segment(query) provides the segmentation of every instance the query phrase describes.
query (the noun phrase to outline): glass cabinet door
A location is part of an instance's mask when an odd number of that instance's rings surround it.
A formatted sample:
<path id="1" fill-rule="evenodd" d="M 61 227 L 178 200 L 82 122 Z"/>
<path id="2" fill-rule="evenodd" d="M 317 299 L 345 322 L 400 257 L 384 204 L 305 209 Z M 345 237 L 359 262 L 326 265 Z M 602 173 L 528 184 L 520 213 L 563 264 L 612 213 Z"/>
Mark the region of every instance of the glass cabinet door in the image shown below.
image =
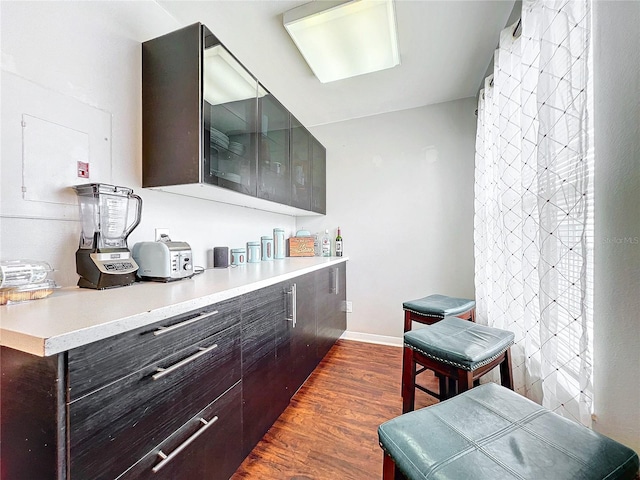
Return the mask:
<path id="1" fill-rule="evenodd" d="M 258 159 L 258 197 L 288 205 L 290 201 L 290 181 L 291 175 L 289 149 L 289 112 L 275 97 L 259 86 L 259 133 L 257 137 Z"/>
<path id="2" fill-rule="evenodd" d="M 291 205 L 300 209 L 310 210 L 311 202 L 311 159 L 310 144 L 312 136 L 308 131 L 295 117 L 291 116 L 291 163 L 292 167 L 291 178 Z"/>
<path id="3" fill-rule="evenodd" d="M 326 150 L 324 146 L 313 137 L 311 141 L 312 167 L 312 200 L 311 210 L 317 213 L 326 214 Z"/>
<path id="4" fill-rule="evenodd" d="M 258 82 L 215 38 L 206 28 L 204 34 L 203 70 L 203 144 L 204 165 L 203 178 L 206 183 L 220 186 L 247 194 L 256 195 L 256 162 L 255 127 L 257 111 Z"/>

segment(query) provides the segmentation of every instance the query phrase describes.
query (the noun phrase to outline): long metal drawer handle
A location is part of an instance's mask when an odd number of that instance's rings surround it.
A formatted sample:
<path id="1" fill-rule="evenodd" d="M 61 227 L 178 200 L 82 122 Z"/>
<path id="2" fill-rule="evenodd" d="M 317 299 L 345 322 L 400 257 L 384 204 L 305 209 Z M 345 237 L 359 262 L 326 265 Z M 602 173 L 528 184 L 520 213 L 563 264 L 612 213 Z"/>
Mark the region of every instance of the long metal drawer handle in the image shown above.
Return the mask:
<path id="1" fill-rule="evenodd" d="M 292 285 L 293 299 L 293 314 L 292 312 L 293 328 L 297 327 L 296 326 L 297 320 L 297 286 L 295 283 Z"/>
<path id="2" fill-rule="evenodd" d="M 191 324 L 209 317 L 219 313 L 216 309 L 216 311 L 206 313 L 199 316 L 168 327 L 161 326 L 156 330 L 153 333 L 154 336 L 165 334 L 180 328 Z"/>
<path id="3" fill-rule="evenodd" d="M 295 282 L 291 287 L 290 291 L 287 291 L 286 294 L 291 297 L 290 301 L 291 307 L 291 315 L 286 317 L 286 320 L 292 322 L 292 327 L 295 328 L 297 321 L 297 288 Z"/>
<path id="4" fill-rule="evenodd" d="M 204 425 L 167 456 L 161 449 L 158 453 L 158 456 L 162 459 L 157 465 L 152 468 L 152 472 L 156 473 L 172 460 L 176 456 L 203 433 L 218 420 L 218 416 L 214 416 L 211 420 L 208 421 L 203 418 L 198 419 Z"/>
<path id="5" fill-rule="evenodd" d="M 332 268 L 330 271 L 330 294 L 335 294 L 337 289 L 336 278 L 336 270 Z"/>
<path id="6" fill-rule="evenodd" d="M 215 343 L 214 345 L 207 347 L 199 347 L 199 351 L 192 355 L 166 368 L 158 367 L 156 369 L 157 373 L 152 376 L 153 380 L 157 380 L 169 374 L 191 362 L 202 356 L 209 352 L 218 347 Z"/>

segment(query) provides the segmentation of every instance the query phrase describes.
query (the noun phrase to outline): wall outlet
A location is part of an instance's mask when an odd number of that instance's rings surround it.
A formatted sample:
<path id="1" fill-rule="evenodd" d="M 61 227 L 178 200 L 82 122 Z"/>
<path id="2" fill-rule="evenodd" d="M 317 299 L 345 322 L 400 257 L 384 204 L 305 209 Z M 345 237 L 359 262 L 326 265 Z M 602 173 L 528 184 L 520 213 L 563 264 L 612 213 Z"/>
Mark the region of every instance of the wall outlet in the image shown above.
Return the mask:
<path id="1" fill-rule="evenodd" d="M 350 301 L 345 301 L 343 307 L 343 311 L 345 311 L 347 313 L 352 313 L 352 302 Z"/>
<path id="2" fill-rule="evenodd" d="M 169 237 L 169 229 L 167 228 L 156 228 L 155 231 L 155 241 L 157 241 L 161 240 L 163 236 Z"/>
<path id="3" fill-rule="evenodd" d="M 90 178 L 89 173 L 89 163 L 87 162 L 77 161 L 77 174 L 78 178 Z"/>

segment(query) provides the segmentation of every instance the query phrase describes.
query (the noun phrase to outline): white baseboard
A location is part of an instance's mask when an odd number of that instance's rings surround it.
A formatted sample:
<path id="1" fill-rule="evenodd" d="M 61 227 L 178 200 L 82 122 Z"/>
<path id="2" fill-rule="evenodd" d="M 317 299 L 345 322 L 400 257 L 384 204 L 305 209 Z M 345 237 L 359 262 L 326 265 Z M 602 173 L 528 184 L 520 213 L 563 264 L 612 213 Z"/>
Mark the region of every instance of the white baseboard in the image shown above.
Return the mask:
<path id="1" fill-rule="evenodd" d="M 345 331 L 340 338 L 346 340 L 351 340 L 369 343 L 379 344 L 392 346 L 403 347 L 403 339 L 400 337 L 387 336 L 372 334 L 356 332 Z"/>

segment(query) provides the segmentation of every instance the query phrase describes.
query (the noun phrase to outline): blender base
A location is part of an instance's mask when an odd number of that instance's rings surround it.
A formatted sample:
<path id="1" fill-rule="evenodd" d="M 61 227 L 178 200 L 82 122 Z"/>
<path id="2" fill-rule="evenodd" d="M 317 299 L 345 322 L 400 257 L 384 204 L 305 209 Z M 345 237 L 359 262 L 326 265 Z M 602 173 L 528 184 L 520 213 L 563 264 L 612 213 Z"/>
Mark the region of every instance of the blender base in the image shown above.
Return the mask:
<path id="1" fill-rule="evenodd" d="M 99 290 L 131 285 L 136 281 L 137 264 L 129 257 L 129 251 L 126 249 L 113 249 L 108 252 L 111 254 L 118 254 L 126 259 L 127 264 L 133 264 L 135 268 L 128 269 L 131 271 L 125 271 L 113 269 L 113 273 L 105 271 L 104 264 L 102 269 L 97 266 L 92 256 L 95 252 L 87 249 L 79 249 L 76 253 L 76 271 L 80 276 L 77 285 L 82 288 L 98 289 Z"/>
<path id="2" fill-rule="evenodd" d="M 135 282 L 136 278 L 135 273 L 131 274 L 119 275 L 111 275 L 101 274 L 98 283 L 93 283 L 82 277 L 79 278 L 77 285 L 82 288 L 88 288 L 101 290 L 103 289 L 114 288 L 131 285 Z"/>

